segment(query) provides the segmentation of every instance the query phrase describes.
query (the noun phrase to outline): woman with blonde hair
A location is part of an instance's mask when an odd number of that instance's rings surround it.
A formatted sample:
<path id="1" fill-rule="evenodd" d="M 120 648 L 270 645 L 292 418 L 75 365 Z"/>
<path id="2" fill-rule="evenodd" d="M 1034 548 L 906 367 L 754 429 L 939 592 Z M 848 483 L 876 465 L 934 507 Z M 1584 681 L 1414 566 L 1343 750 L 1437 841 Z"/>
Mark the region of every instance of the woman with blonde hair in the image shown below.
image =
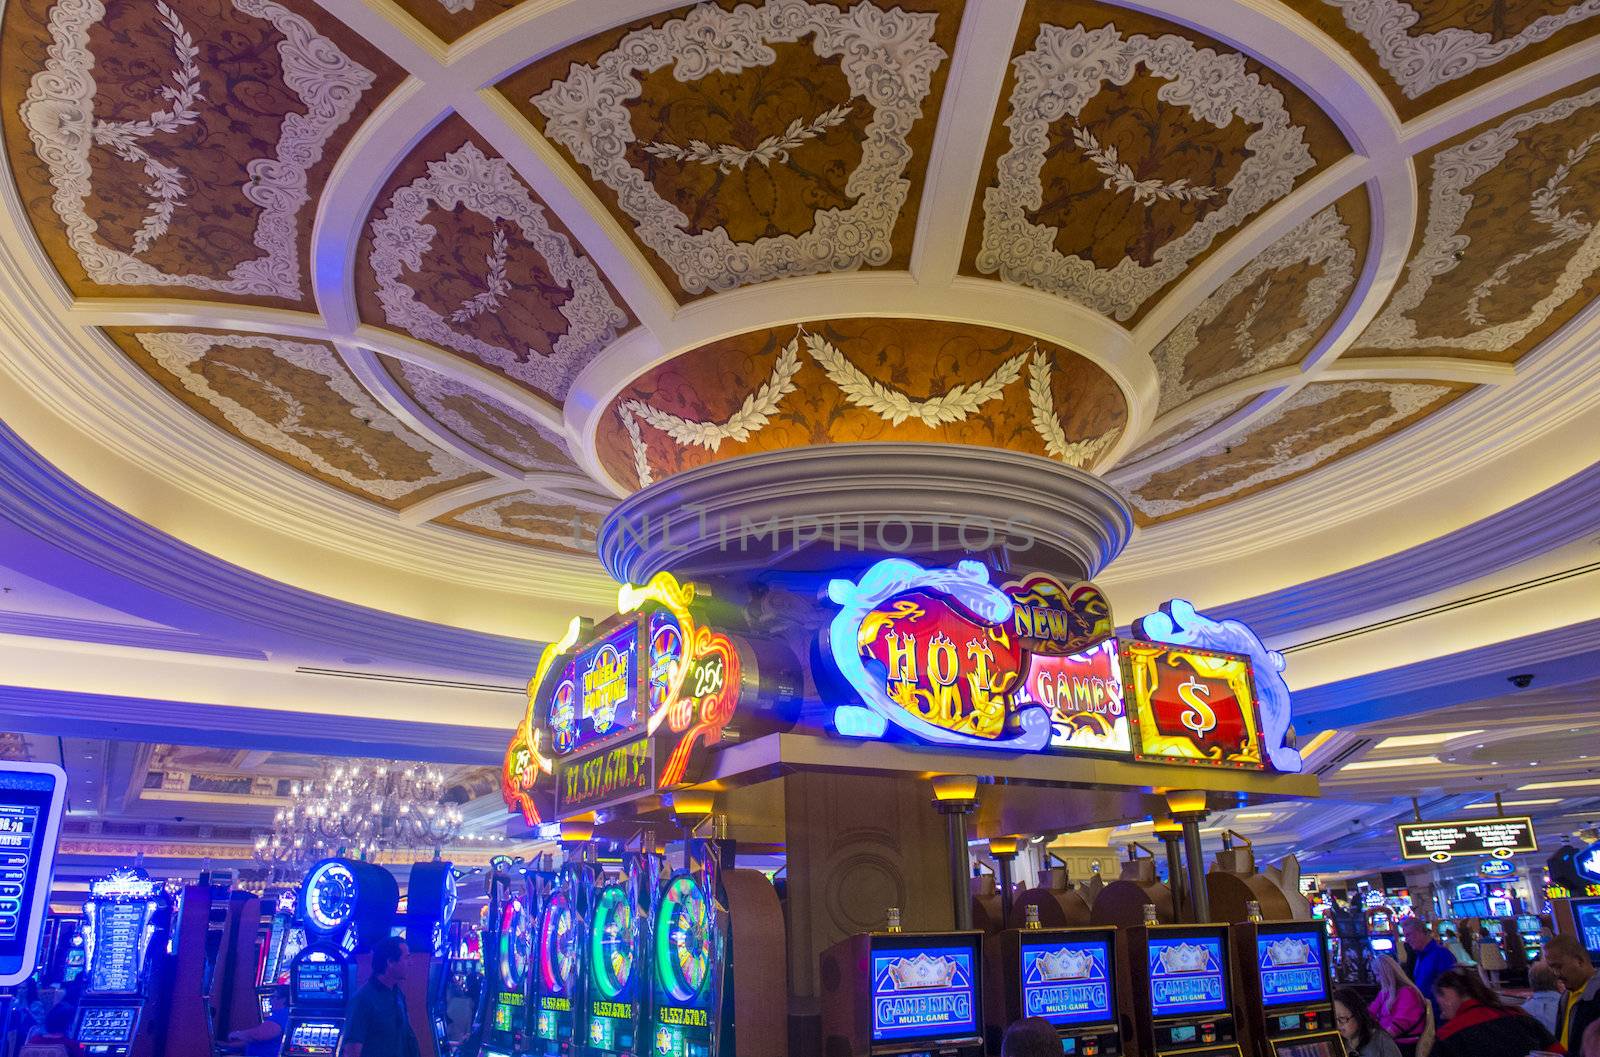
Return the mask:
<path id="1" fill-rule="evenodd" d="M 1378 993 L 1369 1005 L 1369 1010 L 1380 1026 L 1395 1039 L 1405 1057 L 1413 1057 L 1429 1026 L 1429 1003 L 1393 956 L 1381 955 L 1376 958 L 1376 969 L 1380 987 Z"/>

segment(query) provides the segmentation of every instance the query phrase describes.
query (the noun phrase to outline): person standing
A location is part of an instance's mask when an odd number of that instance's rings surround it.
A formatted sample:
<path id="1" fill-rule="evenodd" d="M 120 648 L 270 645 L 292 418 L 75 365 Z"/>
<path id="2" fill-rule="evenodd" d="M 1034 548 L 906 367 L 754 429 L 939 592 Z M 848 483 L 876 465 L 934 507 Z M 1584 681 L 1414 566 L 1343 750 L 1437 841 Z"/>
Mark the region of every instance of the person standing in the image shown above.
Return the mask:
<path id="1" fill-rule="evenodd" d="M 1563 996 L 1559 990 L 1559 980 L 1553 969 L 1543 959 L 1533 963 L 1529 969 L 1530 996 L 1521 1007 L 1554 1034 L 1559 1035 Z"/>
<path id="2" fill-rule="evenodd" d="M 1442 1021 L 1431 1057 L 1528 1057 L 1532 1053 L 1542 1051 L 1566 1052 L 1539 1022 L 1519 1009 L 1506 1005 L 1499 995 L 1491 991 L 1477 972 L 1464 966 L 1457 966 L 1443 972 L 1434 982 L 1435 998 L 1442 1010 Z"/>
<path id="3" fill-rule="evenodd" d="M 400 986 L 405 979 L 407 949 L 403 939 L 386 937 L 373 946 L 371 958 L 371 975 L 367 983 L 357 991 L 351 1005 L 341 1057 L 419 1057 L 420 1048 L 413 1030 Z"/>
<path id="4" fill-rule="evenodd" d="M 1544 953 L 1544 959 L 1567 989 L 1566 1002 L 1561 1014 L 1558 1036 L 1569 1051 L 1577 1051 L 1589 1026 L 1600 1021 L 1600 977 L 1583 946 L 1573 935 L 1559 935 L 1551 939 Z"/>
<path id="5" fill-rule="evenodd" d="M 1412 978 L 1418 990 L 1433 1005 L 1436 1021 L 1442 1022 L 1441 1008 L 1434 991 L 1434 981 L 1445 972 L 1456 965 L 1456 959 L 1445 946 L 1434 939 L 1421 919 L 1416 917 L 1409 917 L 1402 922 L 1402 937 L 1407 947 L 1412 953 Z"/>

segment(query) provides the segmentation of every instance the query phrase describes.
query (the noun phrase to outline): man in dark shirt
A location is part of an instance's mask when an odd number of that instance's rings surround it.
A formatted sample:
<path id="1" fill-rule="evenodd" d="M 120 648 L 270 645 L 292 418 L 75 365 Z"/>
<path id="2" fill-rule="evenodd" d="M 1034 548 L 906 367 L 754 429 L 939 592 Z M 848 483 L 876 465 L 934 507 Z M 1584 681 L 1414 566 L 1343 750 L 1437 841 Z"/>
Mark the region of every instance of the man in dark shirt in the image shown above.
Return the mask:
<path id="1" fill-rule="evenodd" d="M 418 1042 L 412 1029 L 400 985 L 405 978 L 407 950 L 403 940 L 388 936 L 373 946 L 371 975 L 367 983 L 355 994 L 348 1019 L 342 1057 L 418 1057 L 420 1052 Z"/>

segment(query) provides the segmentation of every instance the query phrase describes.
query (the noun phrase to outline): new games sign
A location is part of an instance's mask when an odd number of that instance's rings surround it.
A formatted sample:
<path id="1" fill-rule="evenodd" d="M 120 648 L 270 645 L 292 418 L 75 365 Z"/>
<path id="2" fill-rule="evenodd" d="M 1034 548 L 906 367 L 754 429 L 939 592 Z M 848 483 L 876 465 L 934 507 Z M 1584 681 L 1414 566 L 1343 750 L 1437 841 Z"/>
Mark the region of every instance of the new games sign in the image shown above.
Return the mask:
<path id="1" fill-rule="evenodd" d="M 1124 721 L 1119 684 L 1112 693 L 1102 675 L 1097 720 L 1081 724 L 1076 701 L 1094 708 L 1092 661 L 1071 659 L 1111 636 L 1112 622 L 1106 599 L 1092 584 L 1064 584 L 1045 576 L 1033 576 L 996 587 L 982 563 L 966 560 L 952 567 L 928 569 L 906 559 L 892 558 L 875 563 L 859 580 L 835 579 L 828 584 L 828 599 L 840 608 L 826 631 L 826 650 L 836 670 L 861 701 L 836 707 L 832 727 L 843 736 L 881 738 L 891 725 L 921 741 L 941 745 L 1030 751 L 1043 749 L 1055 741 L 1058 722 L 1063 744 L 1080 728 L 1094 748 L 1116 748 L 1117 721 Z M 1073 674 L 1082 676 L 1083 693 L 1074 691 Z"/>

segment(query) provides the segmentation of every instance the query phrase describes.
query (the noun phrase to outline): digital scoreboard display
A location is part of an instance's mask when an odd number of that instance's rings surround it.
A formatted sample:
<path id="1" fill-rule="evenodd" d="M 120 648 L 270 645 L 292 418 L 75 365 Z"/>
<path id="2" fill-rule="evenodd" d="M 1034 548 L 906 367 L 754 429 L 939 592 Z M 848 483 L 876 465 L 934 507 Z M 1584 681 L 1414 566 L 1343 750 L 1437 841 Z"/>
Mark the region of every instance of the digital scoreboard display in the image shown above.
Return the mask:
<path id="1" fill-rule="evenodd" d="M 1257 938 L 1257 956 L 1264 1006 L 1271 1008 L 1285 1006 L 1328 1002 L 1327 968 L 1323 954 L 1322 935 L 1315 929 L 1307 928 L 1293 931 L 1286 930 L 1260 933 Z"/>
<path id="2" fill-rule="evenodd" d="M 1570 904 L 1578 938 L 1590 955 L 1593 962 L 1600 966 L 1600 899 L 1572 899 Z"/>
<path id="3" fill-rule="evenodd" d="M 1229 997 L 1226 960 L 1221 936 L 1212 934 L 1188 935 L 1151 935 L 1147 942 L 1152 1016 L 1159 1017 L 1226 1012 L 1229 1007 Z"/>
<path id="4" fill-rule="evenodd" d="M 872 1037 L 876 1043 L 928 1039 L 964 1039 L 980 1035 L 980 1003 L 977 971 L 978 947 L 976 937 L 873 937 L 870 956 L 872 1020 Z"/>
<path id="5" fill-rule="evenodd" d="M 1109 939 L 1031 940 L 1024 935 L 1020 944 L 1020 973 L 1023 1016 L 1042 1018 L 1058 1026 L 1115 1021 L 1113 974 Z"/>
<path id="6" fill-rule="evenodd" d="M 60 769 L 51 765 L 7 762 L 0 763 L 0 986 L 13 986 L 32 972 L 48 896 L 50 876 L 65 791 L 65 776 Z"/>

